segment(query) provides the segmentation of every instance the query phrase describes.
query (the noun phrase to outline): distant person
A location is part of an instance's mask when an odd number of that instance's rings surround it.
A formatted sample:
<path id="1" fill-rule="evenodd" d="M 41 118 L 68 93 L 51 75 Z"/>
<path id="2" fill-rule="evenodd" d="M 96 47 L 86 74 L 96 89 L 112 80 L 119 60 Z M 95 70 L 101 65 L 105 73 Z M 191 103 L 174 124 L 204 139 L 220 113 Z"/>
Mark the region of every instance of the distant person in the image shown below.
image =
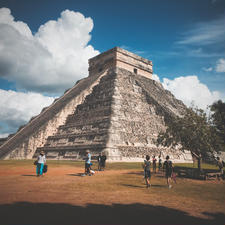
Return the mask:
<path id="1" fill-rule="evenodd" d="M 191 153 L 196 157 L 198 165 L 199 172 L 199 174 L 201 170 L 202 156 L 200 152 L 197 156 L 197 154 L 193 152 Z"/>
<path id="2" fill-rule="evenodd" d="M 97 157 L 98 167 L 98 171 L 101 171 L 102 167 L 101 169 L 102 163 L 102 158 L 101 160 L 102 156 L 100 152 L 99 155 Z"/>
<path id="3" fill-rule="evenodd" d="M 161 156 L 157 157 L 159 158 L 158 161 L 158 171 L 160 171 L 162 167 L 162 161 Z"/>
<path id="4" fill-rule="evenodd" d="M 89 150 L 86 151 L 85 164 L 85 174 L 87 175 L 91 175 L 90 171 L 91 169 L 91 155 Z"/>
<path id="5" fill-rule="evenodd" d="M 146 160 L 144 160 L 143 169 L 144 167 L 144 176 L 146 183 L 146 187 L 149 188 L 150 188 L 151 184 L 150 183 L 151 176 L 150 165 L 151 164 L 149 155 L 146 155 Z"/>
<path id="6" fill-rule="evenodd" d="M 219 168 L 221 175 L 222 177 L 224 174 L 224 169 L 223 171 L 224 165 L 223 159 L 222 161 L 218 156 L 217 158 L 217 165 Z"/>
<path id="7" fill-rule="evenodd" d="M 166 161 L 164 162 L 163 167 L 165 170 L 165 175 L 167 180 L 167 184 L 170 189 L 172 187 L 171 182 L 171 180 L 173 169 L 172 161 L 169 160 L 169 156 L 166 156 Z"/>
<path id="8" fill-rule="evenodd" d="M 41 151 L 39 157 L 38 155 L 37 162 L 36 171 L 37 177 L 42 176 L 43 176 L 43 172 L 44 164 L 46 163 L 46 159 L 44 151 Z"/>
<path id="9" fill-rule="evenodd" d="M 106 160 L 107 158 L 104 152 L 101 157 L 101 169 L 104 170 L 105 168 Z"/>
<path id="10" fill-rule="evenodd" d="M 156 165 L 157 159 L 155 158 L 155 154 L 152 159 L 153 165 L 153 172 L 156 173 Z"/>

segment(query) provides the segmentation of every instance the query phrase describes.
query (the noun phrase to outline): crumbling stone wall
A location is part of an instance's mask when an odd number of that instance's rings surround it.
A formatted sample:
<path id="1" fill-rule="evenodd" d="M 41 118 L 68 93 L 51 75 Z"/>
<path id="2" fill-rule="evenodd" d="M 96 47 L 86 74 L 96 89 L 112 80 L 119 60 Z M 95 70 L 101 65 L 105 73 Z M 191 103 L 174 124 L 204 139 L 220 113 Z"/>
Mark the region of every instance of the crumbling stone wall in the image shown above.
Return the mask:
<path id="1" fill-rule="evenodd" d="M 127 161 L 140 161 L 146 154 L 166 157 L 165 153 L 170 155 L 174 160 L 182 162 L 185 161 L 192 160 L 190 153 L 186 152 L 183 153 L 180 149 L 174 149 L 158 148 L 155 143 L 159 133 L 166 130 L 166 120 L 170 120 L 175 116 L 181 116 L 185 111 L 185 107 L 182 102 L 174 98 L 174 96 L 163 88 L 160 84 L 150 79 L 146 79 L 145 77 L 137 75 L 121 68 L 117 68 L 117 71 L 115 81 L 115 89 L 113 97 L 111 124 L 109 133 L 109 139 L 107 144 L 109 157 L 113 158 L 117 160 L 119 159 Z M 110 151 L 110 147 L 112 147 L 113 151 Z"/>
<path id="2" fill-rule="evenodd" d="M 84 101 L 76 107 L 73 114 L 68 115 L 65 124 L 59 127 L 56 134 L 48 137 L 47 141 L 44 146 L 38 149 L 37 153 L 42 150 L 46 151 L 47 157 L 65 159 L 70 158 L 82 158 L 85 153 L 85 150 L 91 150 L 92 154 L 96 155 L 105 149 L 106 144 L 108 137 L 108 131 L 110 124 L 110 117 L 112 113 L 111 109 L 112 101 L 112 97 L 114 90 L 114 80 L 115 74 L 113 70 L 109 70 L 105 75 L 101 77 L 100 82 L 96 84 L 93 88 L 92 92 L 86 96 Z"/>
<path id="3" fill-rule="evenodd" d="M 95 76 L 89 77 L 79 81 L 76 85 L 66 92 L 62 97 L 58 99 L 51 105 L 44 110 L 36 117 L 29 121 L 27 125 L 21 129 L 13 136 L 5 142 L 0 146 L 0 158 L 5 159 L 10 159 L 8 158 L 17 159 L 32 158 L 35 152 L 38 147 L 44 146 L 48 136 L 50 136 L 56 133 L 58 127 L 64 124 L 67 117 L 70 114 L 77 108 L 75 107 L 85 100 L 85 96 L 91 93 L 93 87 L 98 83 L 100 78 L 104 74 L 98 74 Z"/>

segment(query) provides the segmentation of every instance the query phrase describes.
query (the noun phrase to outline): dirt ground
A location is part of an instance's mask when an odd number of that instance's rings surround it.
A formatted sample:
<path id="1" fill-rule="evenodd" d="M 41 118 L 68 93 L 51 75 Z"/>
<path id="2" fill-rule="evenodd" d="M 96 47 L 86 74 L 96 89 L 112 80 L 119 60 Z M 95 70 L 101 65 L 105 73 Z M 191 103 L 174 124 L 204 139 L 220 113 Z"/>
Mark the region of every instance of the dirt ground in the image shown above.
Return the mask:
<path id="1" fill-rule="evenodd" d="M 178 178 L 172 189 L 167 188 L 165 179 L 162 173 L 153 174 L 151 181 L 153 186 L 149 189 L 144 186 L 143 174 L 142 170 L 132 169 L 128 169 L 97 171 L 94 176 L 90 176 L 82 177 L 83 168 L 70 165 L 56 166 L 49 166 L 48 172 L 42 177 L 35 177 L 35 166 L 18 166 L 0 165 L 0 224 L 4 225 L 43 224 L 47 225 L 68 224 L 140 224 L 186 224 L 190 225 L 195 224 L 212 224 L 214 225 L 225 224 L 225 182 L 216 180 L 204 181 L 185 179 Z"/>

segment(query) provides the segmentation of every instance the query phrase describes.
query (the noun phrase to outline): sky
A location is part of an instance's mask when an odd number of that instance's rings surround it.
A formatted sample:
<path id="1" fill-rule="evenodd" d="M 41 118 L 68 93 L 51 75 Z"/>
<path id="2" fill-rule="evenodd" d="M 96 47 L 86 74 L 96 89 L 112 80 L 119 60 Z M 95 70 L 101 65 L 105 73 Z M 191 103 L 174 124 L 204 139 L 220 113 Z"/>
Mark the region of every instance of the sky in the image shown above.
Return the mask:
<path id="1" fill-rule="evenodd" d="M 0 138 L 14 132 L 22 125 L 28 122 L 30 118 L 40 113 L 43 107 L 50 105 L 56 97 L 61 96 L 65 90 L 73 86 L 77 80 L 88 76 L 88 59 L 109 49 L 118 46 L 153 61 L 154 79 L 162 83 L 164 87 L 173 93 L 175 97 L 181 100 L 188 106 L 192 104 L 205 110 L 214 102 L 220 99 L 225 102 L 225 0 L 112 0 L 29 0 L 0 0 L 0 133 Z"/>

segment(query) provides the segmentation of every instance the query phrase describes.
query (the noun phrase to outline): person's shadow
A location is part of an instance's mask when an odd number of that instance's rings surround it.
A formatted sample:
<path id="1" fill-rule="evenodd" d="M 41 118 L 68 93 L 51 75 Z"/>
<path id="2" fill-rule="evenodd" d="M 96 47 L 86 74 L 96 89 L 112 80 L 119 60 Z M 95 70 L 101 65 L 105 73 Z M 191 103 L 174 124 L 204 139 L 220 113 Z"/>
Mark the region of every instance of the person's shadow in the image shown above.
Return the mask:
<path id="1" fill-rule="evenodd" d="M 77 173 L 75 174 L 66 174 L 69 176 L 81 176 L 81 177 L 85 174 L 83 173 Z"/>
<path id="2" fill-rule="evenodd" d="M 25 174 L 24 174 L 20 176 L 31 177 L 36 177 L 38 175 Z"/>

